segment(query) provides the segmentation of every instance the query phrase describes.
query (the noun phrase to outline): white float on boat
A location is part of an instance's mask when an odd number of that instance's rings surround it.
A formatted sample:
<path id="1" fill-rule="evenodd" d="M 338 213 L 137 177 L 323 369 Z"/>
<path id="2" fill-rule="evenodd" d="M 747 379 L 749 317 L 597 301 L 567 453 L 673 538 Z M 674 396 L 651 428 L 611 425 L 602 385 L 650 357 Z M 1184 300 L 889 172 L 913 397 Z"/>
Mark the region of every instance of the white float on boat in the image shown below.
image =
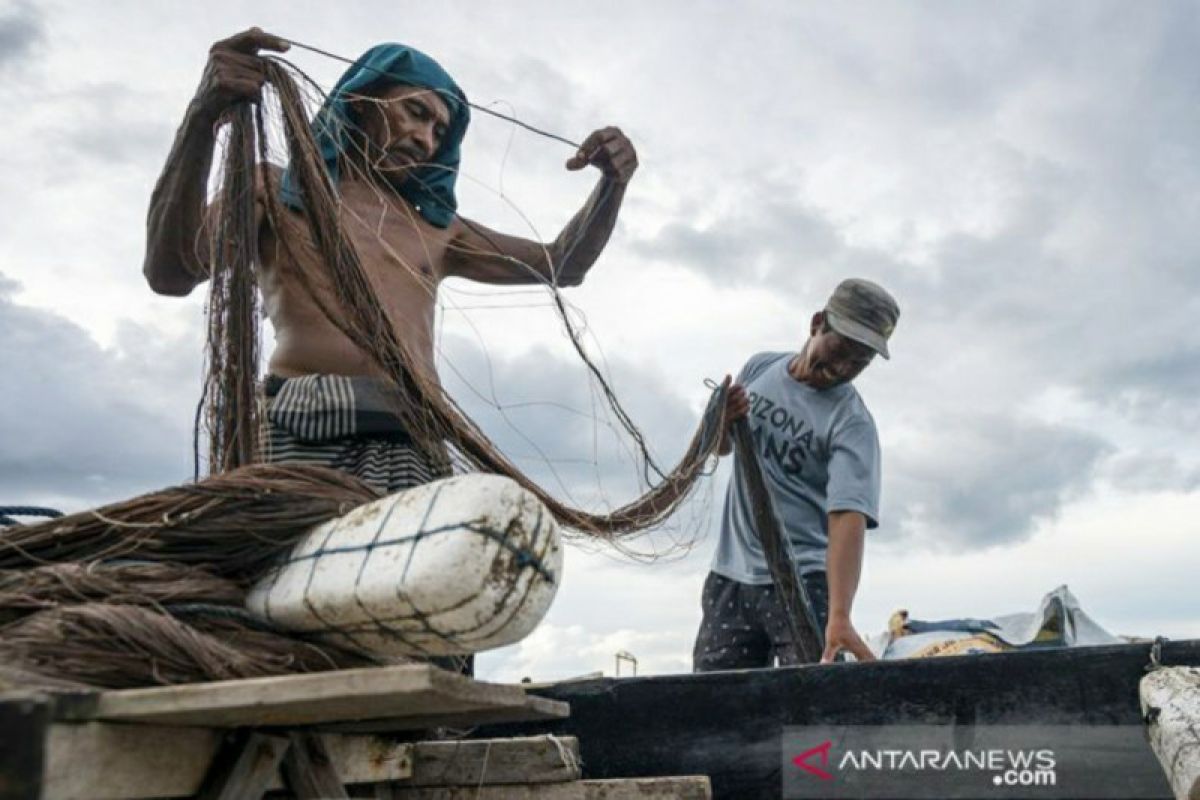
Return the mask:
<path id="1" fill-rule="evenodd" d="M 256 585 L 246 598 L 248 611 L 288 631 L 313 635 L 336 644 L 351 644 L 382 656 L 462 655 L 512 644 L 529 634 L 547 613 L 562 576 L 562 552 L 558 526 L 550 513 L 534 495 L 506 477 L 476 474 L 452 477 L 391 495 L 314 528 L 297 544 L 286 561 Z"/>

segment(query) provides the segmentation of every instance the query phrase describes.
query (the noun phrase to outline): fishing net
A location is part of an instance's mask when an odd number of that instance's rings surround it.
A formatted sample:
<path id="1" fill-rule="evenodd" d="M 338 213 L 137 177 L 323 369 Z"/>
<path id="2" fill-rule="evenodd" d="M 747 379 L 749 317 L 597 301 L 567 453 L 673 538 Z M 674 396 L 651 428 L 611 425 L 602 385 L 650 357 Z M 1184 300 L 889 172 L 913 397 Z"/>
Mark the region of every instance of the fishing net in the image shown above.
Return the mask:
<path id="1" fill-rule="evenodd" d="M 666 473 L 653 465 L 641 434 L 606 386 L 606 397 L 624 428 L 631 433 L 650 472 L 659 476 L 643 495 L 604 514 L 565 504 L 519 469 L 463 411 L 430 372 L 420 368 L 412 343 L 401 340 L 378 297 L 343 222 L 339 198 L 310 129 L 303 95 L 285 64 L 271 59 L 264 64 L 280 118 L 290 171 L 303 201 L 303 218 L 319 259 L 290 257 L 293 277 L 329 321 L 374 363 L 393 386 L 396 416 L 432 464 L 450 459 L 457 470 L 505 475 L 535 494 L 569 532 L 613 542 L 660 525 L 685 500 L 719 443 L 724 408 L 722 387 L 715 392 L 702 423 L 676 467 Z M 257 338 L 251 266 L 255 194 L 248 190 L 258 170 L 260 186 L 272 186 L 268 165 L 270 135 L 265 102 L 252 107 L 244 105 L 234 111 L 225 150 L 223 193 L 211 252 L 230 256 L 214 261 L 209 302 L 210 328 L 210 375 L 206 418 L 212 435 L 210 465 L 216 471 L 240 462 L 255 450 L 247 440 L 257 428 L 255 403 L 247 399 L 245 380 L 227 378 L 232 365 L 244 365 L 252 350 L 246 341 Z M 287 230 L 289 214 L 273 190 L 261 193 L 266 215 L 275 230 Z M 369 151 L 359 159 L 348 153 L 342 172 L 371 181 Z M 590 362 L 573 328 L 568 328 L 577 351 L 600 380 L 601 372 Z M 567 315 L 552 280 L 548 283 L 565 320 Z M 287 235 L 278 237 L 284 251 L 296 248 Z"/>

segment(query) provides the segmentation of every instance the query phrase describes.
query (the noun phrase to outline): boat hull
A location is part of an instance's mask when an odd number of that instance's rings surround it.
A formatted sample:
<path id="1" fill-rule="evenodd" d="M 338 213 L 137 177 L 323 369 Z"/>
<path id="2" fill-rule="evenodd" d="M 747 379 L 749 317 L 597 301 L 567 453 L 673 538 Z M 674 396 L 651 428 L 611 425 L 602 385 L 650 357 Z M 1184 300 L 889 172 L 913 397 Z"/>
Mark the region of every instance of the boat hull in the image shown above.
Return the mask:
<path id="1" fill-rule="evenodd" d="M 545 724 L 487 727 L 476 734 L 483 736 L 547 733 L 578 736 L 586 778 L 705 774 L 711 777 L 715 798 L 780 797 L 784 729 L 790 726 L 914 724 L 1142 725 L 1138 686 L 1149 662 L 1149 643 L 857 664 L 843 664 L 570 682 L 536 690 L 536 694 L 570 702 L 570 718 Z M 1200 665 L 1200 640 L 1164 643 L 1162 661 L 1166 665 Z M 1147 744 L 1144 756 L 1158 770 L 1153 752 Z M 1171 796 L 1164 776 L 1163 797 Z"/>

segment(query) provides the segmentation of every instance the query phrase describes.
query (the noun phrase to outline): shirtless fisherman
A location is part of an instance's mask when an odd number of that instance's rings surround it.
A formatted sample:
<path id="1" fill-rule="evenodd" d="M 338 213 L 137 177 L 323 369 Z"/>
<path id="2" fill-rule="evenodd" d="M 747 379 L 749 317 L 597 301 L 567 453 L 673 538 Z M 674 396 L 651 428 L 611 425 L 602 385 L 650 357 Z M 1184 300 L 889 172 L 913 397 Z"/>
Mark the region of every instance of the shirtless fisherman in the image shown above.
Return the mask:
<path id="1" fill-rule="evenodd" d="M 385 44 L 370 49 L 343 75 L 318 114 L 317 139 L 340 198 L 340 218 L 397 336 L 418 361 L 413 367 L 435 380 L 433 327 L 438 283 L 451 275 L 492 284 L 530 284 L 548 281 L 554 268 L 559 286 L 579 285 L 607 242 L 638 158 L 630 141 L 615 127 L 594 131 L 565 166 L 572 171 L 596 165 L 602 176 L 588 200 L 553 242 L 545 244 L 499 233 L 457 216 L 454 189 L 461 143 L 470 117 L 464 93 L 432 58 L 403 45 Z M 390 412 L 377 366 L 329 321 L 292 275 L 299 265 L 320 266 L 305 219 L 296 210 L 304 204 L 288 175 L 273 167 L 269 184 L 257 186 L 259 284 L 276 336 L 267 383 L 270 460 L 313 460 L 351 472 L 389 492 L 430 481 L 445 469 L 421 454 Z M 237 103 L 259 99 L 265 77 L 259 51 L 285 52 L 288 42 L 254 28 L 214 44 L 197 93 L 189 106 L 150 202 L 144 273 L 151 288 L 159 294 L 184 296 L 209 276 L 206 193 L 217 128 L 223 114 Z M 264 215 L 263 191 L 278 192 L 288 210 L 276 228 Z M 339 305 L 330 295 L 325 305 L 336 310 Z"/>

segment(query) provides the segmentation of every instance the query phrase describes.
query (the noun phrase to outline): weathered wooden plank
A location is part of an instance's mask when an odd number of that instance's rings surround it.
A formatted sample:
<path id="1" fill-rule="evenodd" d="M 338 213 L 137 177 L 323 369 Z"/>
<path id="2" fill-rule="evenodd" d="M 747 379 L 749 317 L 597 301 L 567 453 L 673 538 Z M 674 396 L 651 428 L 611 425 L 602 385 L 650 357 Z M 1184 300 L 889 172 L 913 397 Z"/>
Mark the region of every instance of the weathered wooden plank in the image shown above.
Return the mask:
<path id="1" fill-rule="evenodd" d="M 294 732 L 288 735 L 291 745 L 284 759 L 282 769 L 286 785 L 298 800 L 318 800 L 348 798 L 345 787 L 322 739 L 315 734 Z"/>
<path id="2" fill-rule="evenodd" d="M 1146 716 L 1151 747 L 1162 765 L 1176 797 L 1191 800 L 1200 800 L 1200 668 L 1188 667 L 1165 667 L 1151 672 L 1141 680 L 1139 690 L 1143 712 Z"/>
<path id="3" fill-rule="evenodd" d="M 460 787 L 402 788 L 394 785 L 383 789 L 377 795 L 378 800 L 710 800 L 712 796 L 708 778 L 704 776 L 686 776 L 631 779 L 587 780 L 548 784 Z"/>
<path id="4" fill-rule="evenodd" d="M 400 782 L 403 786 L 471 786 L 503 784 L 530 784 L 574 781 L 581 777 L 578 740 L 573 737 L 536 736 L 499 739 L 419 742 L 413 745 L 413 772 L 411 777 Z"/>
<path id="5" fill-rule="evenodd" d="M 45 734 L 51 718 L 51 705 L 45 698 L 31 693 L 11 692 L 0 695 L 0 800 L 38 800 L 44 760 Z"/>
<path id="6" fill-rule="evenodd" d="M 199 790 L 226 733 L 220 729 L 154 726 L 150 725 L 94 722 L 51 725 L 48 735 L 42 797 L 46 800 L 108 800 L 194 796 Z M 331 760 L 345 784 L 365 784 L 404 779 L 412 775 L 412 745 L 370 736 L 329 735 L 323 737 Z M 275 775 L 266 788 L 281 789 L 284 783 Z"/>
<path id="7" fill-rule="evenodd" d="M 531 707 L 521 686 L 483 683 L 424 664 L 386 667 L 104 692 L 98 698 L 89 716 L 100 720 L 208 727 L 252 727 L 309 725 L 353 720 L 390 719 L 392 730 L 405 727 L 404 719 L 420 718 L 422 727 L 437 718 L 454 716 L 457 721 L 470 720 L 473 714 L 503 711 L 513 717 L 538 719 L 567 716 L 569 710 L 565 703 L 541 702 Z"/>
<path id="8" fill-rule="evenodd" d="M 222 745 L 197 796 L 198 800 L 255 800 L 261 797 L 277 773 L 279 764 L 290 745 L 289 738 L 269 735 L 258 732 L 244 732 L 233 735 Z"/>

